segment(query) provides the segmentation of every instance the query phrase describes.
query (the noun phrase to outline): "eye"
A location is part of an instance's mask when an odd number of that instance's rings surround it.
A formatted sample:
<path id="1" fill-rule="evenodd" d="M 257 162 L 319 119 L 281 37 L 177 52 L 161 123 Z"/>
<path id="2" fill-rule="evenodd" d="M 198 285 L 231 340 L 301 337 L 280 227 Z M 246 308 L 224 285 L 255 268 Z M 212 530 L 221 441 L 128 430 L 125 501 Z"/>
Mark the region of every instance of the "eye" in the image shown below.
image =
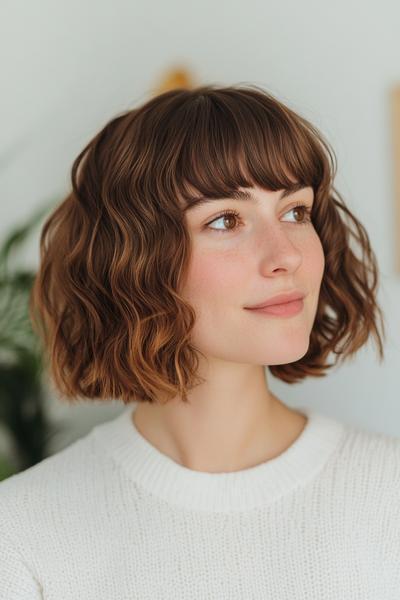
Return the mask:
<path id="1" fill-rule="evenodd" d="M 226 210 L 214 219 L 205 225 L 204 228 L 212 231 L 216 233 L 229 233 L 236 230 L 238 228 L 234 226 L 227 230 L 219 229 L 215 229 L 209 226 L 212 224 L 222 219 L 234 221 L 240 218 L 240 214 L 234 210 Z M 304 213 L 303 220 L 291 223 L 297 225 L 306 225 L 311 223 L 311 213 L 312 209 L 303 204 L 298 203 L 286 212 L 291 212 L 296 210 L 296 212 Z"/>

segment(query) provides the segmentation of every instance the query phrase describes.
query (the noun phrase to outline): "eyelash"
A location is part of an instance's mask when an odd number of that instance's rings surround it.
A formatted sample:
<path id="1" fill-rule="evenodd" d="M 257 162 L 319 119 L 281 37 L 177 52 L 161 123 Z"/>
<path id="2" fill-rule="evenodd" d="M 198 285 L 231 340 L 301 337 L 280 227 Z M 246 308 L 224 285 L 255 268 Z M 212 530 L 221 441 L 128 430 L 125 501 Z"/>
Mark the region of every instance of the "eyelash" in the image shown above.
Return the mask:
<path id="1" fill-rule="evenodd" d="M 216 233 L 230 233 L 235 231 L 238 228 L 236 227 L 229 230 L 219 230 L 213 229 L 208 226 L 223 217 L 232 216 L 236 218 L 240 218 L 240 214 L 234 210 L 226 210 L 216 217 L 211 221 L 206 224 L 204 228 Z M 307 225 L 312 222 L 311 215 L 312 209 L 303 204 L 298 203 L 286 212 L 290 212 L 298 208 L 303 208 L 305 213 L 305 217 L 303 221 L 296 223 L 291 224 L 298 225 Z"/>

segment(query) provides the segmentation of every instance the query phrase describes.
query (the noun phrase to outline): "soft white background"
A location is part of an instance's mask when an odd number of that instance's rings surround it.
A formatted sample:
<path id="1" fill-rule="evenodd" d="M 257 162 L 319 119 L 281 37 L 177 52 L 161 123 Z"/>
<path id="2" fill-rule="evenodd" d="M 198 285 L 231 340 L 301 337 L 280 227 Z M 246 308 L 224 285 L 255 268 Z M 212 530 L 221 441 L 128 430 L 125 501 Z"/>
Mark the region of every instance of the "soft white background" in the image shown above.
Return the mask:
<path id="1" fill-rule="evenodd" d="M 263 86 L 320 128 L 334 148 L 339 163 L 336 184 L 351 209 L 365 225 L 378 258 L 381 280 L 378 298 L 384 310 L 388 329 L 385 362 L 380 366 L 372 341 L 353 360 L 325 377 L 290 386 L 269 376 L 270 387 L 290 406 L 315 406 L 320 412 L 363 427 L 400 436 L 400 398 L 398 377 L 400 364 L 400 281 L 395 272 L 393 210 L 394 201 L 389 89 L 400 82 L 400 4 L 395 0 L 376 2 L 356 0 L 308 0 L 218 1 L 214 0 L 153 2 L 116 0 L 2 1 L 0 5 L 0 52 L 2 89 L 0 96 L 0 235 L 2 240 L 11 227 L 21 222 L 38 206 L 67 192 L 72 161 L 96 132 L 117 112 L 144 102 L 167 68 L 180 65 L 190 68 L 199 83 L 233 84 L 246 83 Z M 49 396 L 49 409 L 55 421 L 65 423 L 66 431 L 54 441 L 56 451 L 89 430 L 93 424 L 117 415 L 124 406 L 117 402 L 103 406 L 99 403 L 71 407 L 61 404 L 57 396 Z M 38 264 L 38 232 L 27 246 L 23 259 L 33 266 Z"/>

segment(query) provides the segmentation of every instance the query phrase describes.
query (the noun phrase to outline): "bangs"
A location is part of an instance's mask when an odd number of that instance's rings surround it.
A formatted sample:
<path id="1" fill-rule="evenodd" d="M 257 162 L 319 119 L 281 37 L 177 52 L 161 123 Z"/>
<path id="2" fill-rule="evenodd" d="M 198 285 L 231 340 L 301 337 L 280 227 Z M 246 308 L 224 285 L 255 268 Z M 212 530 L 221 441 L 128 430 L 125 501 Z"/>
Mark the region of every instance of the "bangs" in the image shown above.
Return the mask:
<path id="1" fill-rule="evenodd" d="M 183 199 L 185 208 L 200 195 L 213 199 L 227 196 L 241 187 L 258 186 L 269 191 L 291 188 L 294 183 L 313 187 L 315 192 L 323 179 L 327 164 L 323 149 L 319 144 L 308 122 L 274 99 L 269 94 L 248 88 L 232 91 L 222 88 L 217 91 L 208 86 L 197 90 L 195 96 L 186 90 L 173 99 L 163 117 L 163 143 L 155 139 L 158 149 L 157 191 Z"/>

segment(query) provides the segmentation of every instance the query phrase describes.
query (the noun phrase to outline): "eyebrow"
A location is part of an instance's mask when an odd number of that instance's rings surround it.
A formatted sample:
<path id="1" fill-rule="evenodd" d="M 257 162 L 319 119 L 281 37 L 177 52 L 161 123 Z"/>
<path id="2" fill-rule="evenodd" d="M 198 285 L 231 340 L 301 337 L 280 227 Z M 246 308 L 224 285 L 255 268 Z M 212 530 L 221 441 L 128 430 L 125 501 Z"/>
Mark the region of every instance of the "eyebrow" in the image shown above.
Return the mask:
<path id="1" fill-rule="evenodd" d="M 211 198 L 203 196 L 190 200 L 188 205 L 183 209 L 184 214 L 188 211 L 201 205 L 220 200 L 228 200 L 250 201 L 257 202 L 258 200 L 253 193 L 245 190 L 234 190 L 231 194 L 217 198 Z M 310 187 L 301 183 L 295 183 L 282 191 L 278 199 L 278 201 L 300 190 Z"/>

